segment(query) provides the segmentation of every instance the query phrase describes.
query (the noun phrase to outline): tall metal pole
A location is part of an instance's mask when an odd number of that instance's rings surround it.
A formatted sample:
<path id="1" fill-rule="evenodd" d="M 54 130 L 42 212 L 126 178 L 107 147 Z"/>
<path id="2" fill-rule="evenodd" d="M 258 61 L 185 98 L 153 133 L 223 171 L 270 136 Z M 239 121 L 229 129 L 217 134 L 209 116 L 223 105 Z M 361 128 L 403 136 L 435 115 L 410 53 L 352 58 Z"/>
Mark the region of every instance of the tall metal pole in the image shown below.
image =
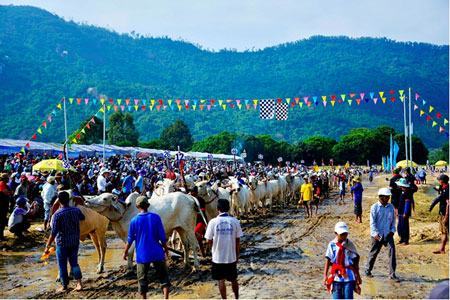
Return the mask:
<path id="1" fill-rule="evenodd" d="M 405 157 L 408 167 L 408 131 L 406 117 L 406 100 L 404 100 L 403 103 L 404 122 L 404 132 L 405 138 L 404 136 L 405 142 Z"/>
<path id="2" fill-rule="evenodd" d="M 65 139 L 65 143 L 69 142 L 68 141 L 67 124 L 66 104 L 66 99 L 67 98 L 63 97 L 63 104 L 64 122 Z M 68 157 L 68 149 L 66 146 L 65 151 L 66 157 Z"/>
<path id="3" fill-rule="evenodd" d="M 103 105 L 103 114 L 104 112 L 103 119 L 103 163 L 105 163 L 105 153 L 106 137 L 106 108 L 104 103 Z"/>
<path id="4" fill-rule="evenodd" d="M 409 136 L 409 153 L 411 164 L 411 168 L 413 165 L 412 166 L 413 157 L 412 140 L 412 132 L 413 130 L 411 116 L 412 115 L 411 110 L 411 88 L 409 88 L 409 132 L 408 130 Z"/>

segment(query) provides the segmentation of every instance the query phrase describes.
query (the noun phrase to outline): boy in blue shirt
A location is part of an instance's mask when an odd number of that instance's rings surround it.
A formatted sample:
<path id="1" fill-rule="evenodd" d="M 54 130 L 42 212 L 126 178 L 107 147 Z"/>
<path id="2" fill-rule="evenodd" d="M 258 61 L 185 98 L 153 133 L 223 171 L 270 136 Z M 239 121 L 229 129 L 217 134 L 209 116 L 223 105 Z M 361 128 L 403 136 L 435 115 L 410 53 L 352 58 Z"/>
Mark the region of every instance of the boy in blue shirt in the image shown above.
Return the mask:
<path id="1" fill-rule="evenodd" d="M 132 219 L 130 225 L 128 233 L 128 240 L 123 257 L 126 261 L 128 257 L 128 252 L 133 242 L 135 242 L 137 269 L 138 286 L 139 292 L 144 300 L 148 291 L 148 275 L 150 268 L 150 264 L 153 263 L 153 267 L 156 269 L 156 273 L 160 281 L 165 299 L 168 299 L 170 283 L 167 269 L 165 261 L 165 255 L 168 255 L 168 249 L 166 243 L 166 237 L 163 225 L 160 216 L 154 213 L 148 212 L 149 203 L 147 197 L 143 196 L 139 196 L 136 201 L 136 207 L 139 209 L 140 213 Z"/>

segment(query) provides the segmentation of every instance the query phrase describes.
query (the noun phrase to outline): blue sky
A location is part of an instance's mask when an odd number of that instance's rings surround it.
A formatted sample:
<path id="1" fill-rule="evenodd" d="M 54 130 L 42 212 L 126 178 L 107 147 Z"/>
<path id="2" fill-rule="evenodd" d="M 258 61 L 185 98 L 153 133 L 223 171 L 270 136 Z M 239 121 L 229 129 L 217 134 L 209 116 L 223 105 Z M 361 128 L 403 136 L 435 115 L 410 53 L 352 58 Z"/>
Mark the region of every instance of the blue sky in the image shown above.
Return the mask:
<path id="1" fill-rule="evenodd" d="M 66 19 L 101 26 L 120 32 L 135 32 L 151 36 L 167 36 L 174 39 L 180 39 L 198 44 L 210 49 L 233 48 L 239 50 L 265 47 L 318 35 L 332 36 L 343 35 L 354 37 L 368 36 L 375 37 L 386 37 L 401 41 L 415 41 L 439 44 L 449 44 L 449 0 L 220 0 L 193 0 L 189 1 L 173 0 L 45 0 L 0 0 L 0 4 L 29 5 L 40 7 L 56 14 Z"/>

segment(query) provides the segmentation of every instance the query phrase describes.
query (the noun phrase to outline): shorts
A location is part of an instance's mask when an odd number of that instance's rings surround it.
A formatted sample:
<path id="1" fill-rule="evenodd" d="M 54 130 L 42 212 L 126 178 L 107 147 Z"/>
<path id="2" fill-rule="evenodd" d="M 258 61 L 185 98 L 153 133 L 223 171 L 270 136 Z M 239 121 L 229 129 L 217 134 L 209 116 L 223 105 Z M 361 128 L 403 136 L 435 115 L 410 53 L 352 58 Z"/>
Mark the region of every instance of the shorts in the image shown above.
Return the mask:
<path id="1" fill-rule="evenodd" d="M 340 190 L 339 195 L 344 196 L 345 196 L 345 190 Z"/>
<path id="2" fill-rule="evenodd" d="M 449 227 L 448 221 L 447 223 L 445 220 L 445 216 L 439 215 L 439 225 L 441 234 L 443 234 L 448 235 Z"/>
<path id="3" fill-rule="evenodd" d="M 237 264 L 236 262 L 227 264 L 218 264 L 213 262 L 212 265 L 212 278 L 215 280 L 220 280 L 235 281 L 237 278 Z"/>
<path id="4" fill-rule="evenodd" d="M 139 293 L 148 293 L 148 288 L 149 280 L 148 275 L 150 268 L 150 263 L 146 263 L 142 264 L 137 262 L 137 271 L 138 287 Z M 155 269 L 157 278 L 158 278 L 162 287 L 170 287 L 170 282 L 169 278 L 166 264 L 164 260 L 160 261 L 153 262 L 153 266 Z"/>

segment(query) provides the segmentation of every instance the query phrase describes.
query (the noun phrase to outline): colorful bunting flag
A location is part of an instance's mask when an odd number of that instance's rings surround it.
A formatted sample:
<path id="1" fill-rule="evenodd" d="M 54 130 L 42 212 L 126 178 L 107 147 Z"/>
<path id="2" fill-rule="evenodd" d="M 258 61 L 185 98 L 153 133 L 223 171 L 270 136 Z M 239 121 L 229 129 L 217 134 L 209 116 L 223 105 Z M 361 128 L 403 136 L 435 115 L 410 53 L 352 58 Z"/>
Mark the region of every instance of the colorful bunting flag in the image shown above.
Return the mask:
<path id="1" fill-rule="evenodd" d="M 420 116 L 422 116 L 425 112 L 422 110 L 420 110 Z"/>
<path id="2" fill-rule="evenodd" d="M 435 127 L 437 124 L 437 122 L 435 121 L 432 122 L 432 127 Z"/>
<path id="3" fill-rule="evenodd" d="M 61 103 L 58 103 L 57 106 L 57 108 L 61 110 L 62 108 L 62 107 Z"/>
<path id="4" fill-rule="evenodd" d="M 447 118 L 444 118 L 444 125 L 448 124 L 449 122 Z"/>
<path id="5" fill-rule="evenodd" d="M 439 129 L 439 133 L 441 133 L 445 131 L 445 128 L 444 128 L 440 126 Z"/>
<path id="6" fill-rule="evenodd" d="M 434 107 L 430 105 L 429 108 L 429 113 L 431 113 L 434 109 Z"/>

